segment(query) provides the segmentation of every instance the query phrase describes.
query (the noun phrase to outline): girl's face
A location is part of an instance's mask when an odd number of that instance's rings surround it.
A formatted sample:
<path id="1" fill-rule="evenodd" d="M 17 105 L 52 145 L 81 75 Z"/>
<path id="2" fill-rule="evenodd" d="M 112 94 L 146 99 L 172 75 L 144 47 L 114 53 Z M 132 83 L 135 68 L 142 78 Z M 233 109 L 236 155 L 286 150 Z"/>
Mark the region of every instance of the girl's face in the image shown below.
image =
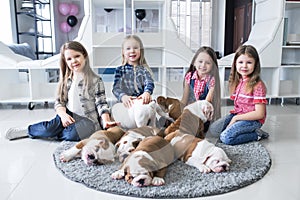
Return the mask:
<path id="1" fill-rule="evenodd" d="M 72 50 L 70 49 L 66 49 L 64 53 L 66 63 L 70 70 L 74 72 L 82 72 L 85 65 L 85 58 L 83 54 L 77 51 Z"/>
<path id="2" fill-rule="evenodd" d="M 255 67 L 255 59 L 251 57 L 246 54 L 243 54 L 239 56 L 236 61 L 236 69 L 239 74 L 244 78 L 248 77 L 254 71 Z"/>
<path id="3" fill-rule="evenodd" d="M 123 45 L 123 55 L 128 64 L 133 65 L 137 65 L 140 58 L 140 44 L 135 40 L 131 38 L 131 39 L 126 40 Z"/>
<path id="4" fill-rule="evenodd" d="M 213 61 L 209 55 L 210 54 L 208 54 L 204 52 L 200 52 L 196 59 L 194 63 L 194 65 L 197 71 L 199 76 L 203 75 L 208 74 L 210 73 L 213 67 Z"/>

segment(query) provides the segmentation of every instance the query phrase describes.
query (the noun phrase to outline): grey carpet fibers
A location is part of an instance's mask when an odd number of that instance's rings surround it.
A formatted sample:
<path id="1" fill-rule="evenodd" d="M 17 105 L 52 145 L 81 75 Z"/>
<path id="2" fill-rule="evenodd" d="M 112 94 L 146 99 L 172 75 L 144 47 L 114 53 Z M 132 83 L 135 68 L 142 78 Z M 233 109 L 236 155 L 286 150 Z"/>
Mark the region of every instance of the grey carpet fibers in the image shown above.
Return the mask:
<path id="1" fill-rule="evenodd" d="M 119 168 L 120 163 L 118 162 L 106 165 L 90 166 L 85 165 L 83 161 L 79 158 L 66 163 L 60 162 L 59 156 L 62 151 L 69 148 L 75 144 L 74 142 L 62 142 L 56 150 L 53 155 L 56 166 L 67 178 L 73 181 L 81 183 L 90 188 L 100 191 L 115 194 L 135 197 L 148 198 L 190 198 L 214 195 L 225 193 L 244 187 L 257 181 L 263 177 L 269 171 L 271 164 L 271 159 L 269 154 L 265 147 L 258 142 L 254 142 L 242 145 L 230 146 L 219 143 L 215 145 L 224 149 L 228 156 L 232 161 L 229 172 L 217 173 L 201 174 L 197 169 L 178 161 L 169 166 L 165 179 L 166 184 L 163 186 L 136 187 L 129 184 L 124 180 L 113 180 L 109 175 Z"/>

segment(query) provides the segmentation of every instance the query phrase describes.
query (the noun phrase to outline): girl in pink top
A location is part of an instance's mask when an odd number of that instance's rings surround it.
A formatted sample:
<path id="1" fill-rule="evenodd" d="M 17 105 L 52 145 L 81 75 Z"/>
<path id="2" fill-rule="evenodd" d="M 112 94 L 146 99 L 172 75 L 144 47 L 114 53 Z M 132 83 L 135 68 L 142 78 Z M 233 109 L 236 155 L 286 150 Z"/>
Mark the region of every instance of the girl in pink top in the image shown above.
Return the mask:
<path id="1" fill-rule="evenodd" d="M 231 69 L 229 80 L 230 99 L 234 101 L 234 109 L 230 111 L 230 114 L 221 118 L 212 124 L 210 128 L 210 132 L 215 135 L 220 136 L 220 140 L 225 144 L 234 145 L 259 140 L 268 137 L 268 134 L 264 132 L 259 128 L 264 124 L 266 117 L 266 106 L 267 102 L 266 95 L 266 87 L 260 76 L 261 67 L 258 53 L 254 47 L 250 45 L 243 45 L 237 49 Z"/>

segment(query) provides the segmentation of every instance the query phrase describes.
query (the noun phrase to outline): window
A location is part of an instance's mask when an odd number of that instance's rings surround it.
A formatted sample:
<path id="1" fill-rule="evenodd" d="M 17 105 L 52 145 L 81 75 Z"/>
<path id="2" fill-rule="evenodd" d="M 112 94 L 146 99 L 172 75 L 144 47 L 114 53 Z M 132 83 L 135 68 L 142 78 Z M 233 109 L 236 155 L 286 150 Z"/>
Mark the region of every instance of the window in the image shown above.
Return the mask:
<path id="1" fill-rule="evenodd" d="M 212 6 L 211 0 L 172 0 L 171 9 L 171 17 L 174 23 L 180 38 L 193 50 L 197 50 L 201 46 L 205 45 L 210 46 L 211 44 L 211 17 L 212 9 L 211 4 Z"/>

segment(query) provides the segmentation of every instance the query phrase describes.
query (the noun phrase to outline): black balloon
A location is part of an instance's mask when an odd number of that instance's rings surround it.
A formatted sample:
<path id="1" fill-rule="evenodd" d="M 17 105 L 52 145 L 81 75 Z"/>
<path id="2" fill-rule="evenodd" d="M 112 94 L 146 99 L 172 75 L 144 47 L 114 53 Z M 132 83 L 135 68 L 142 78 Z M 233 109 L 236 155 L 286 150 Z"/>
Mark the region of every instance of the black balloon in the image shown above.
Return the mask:
<path id="1" fill-rule="evenodd" d="M 72 15 L 70 15 L 69 17 L 68 15 L 67 21 L 68 25 L 72 27 L 74 27 L 77 23 L 78 21 L 76 17 Z"/>
<path id="2" fill-rule="evenodd" d="M 143 9 L 136 9 L 135 11 L 135 15 L 139 20 L 143 20 L 146 16 L 146 11 Z"/>
<path id="3" fill-rule="evenodd" d="M 109 13 L 110 12 L 114 9 L 106 8 L 104 8 L 105 11 Z"/>

